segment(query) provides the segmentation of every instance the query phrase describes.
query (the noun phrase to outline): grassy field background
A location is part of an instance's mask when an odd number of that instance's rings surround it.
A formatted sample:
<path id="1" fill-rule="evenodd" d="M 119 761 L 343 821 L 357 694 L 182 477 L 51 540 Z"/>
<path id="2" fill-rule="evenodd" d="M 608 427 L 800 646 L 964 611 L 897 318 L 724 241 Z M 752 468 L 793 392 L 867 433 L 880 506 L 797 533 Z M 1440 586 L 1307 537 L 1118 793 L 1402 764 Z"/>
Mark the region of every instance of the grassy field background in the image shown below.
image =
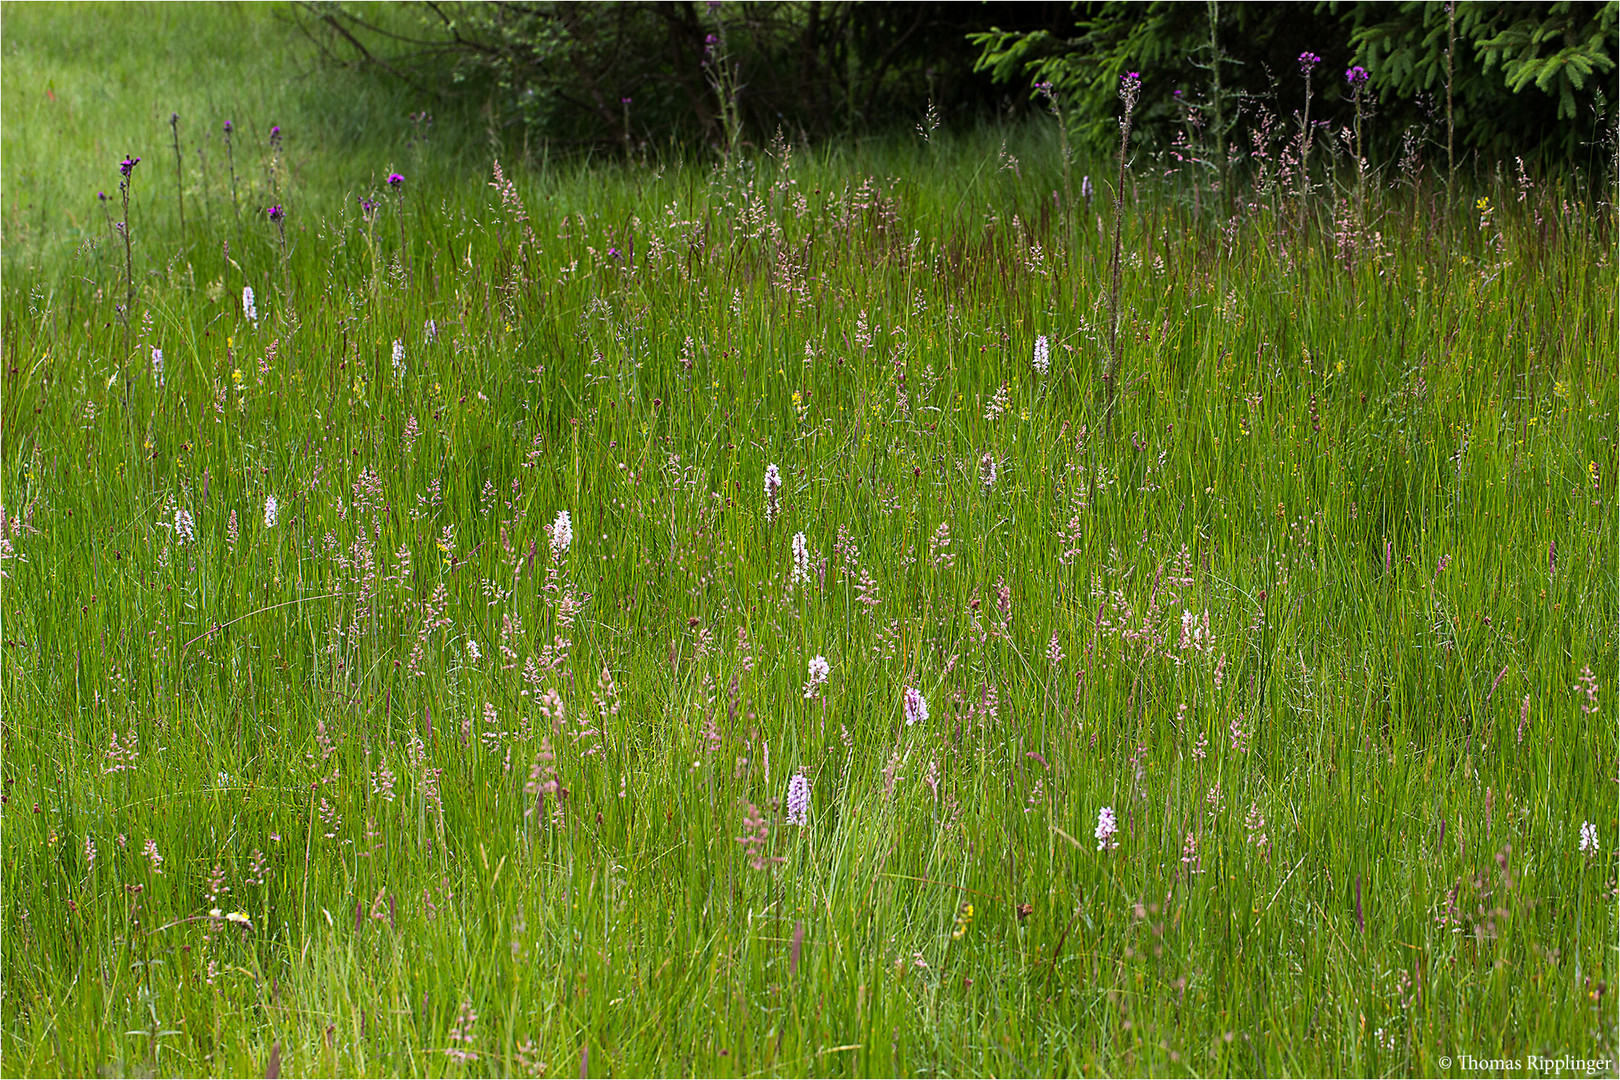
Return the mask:
<path id="1" fill-rule="evenodd" d="M 1613 195 L 1504 168 L 1467 174 L 1449 216 L 1443 184 L 1375 174 L 1359 227 L 1352 171 L 1323 151 L 1301 228 L 1294 188 L 1251 184 L 1229 225 L 1193 216 L 1188 180 L 1139 155 L 1125 202 L 1121 395 L 1106 419 L 1095 390 L 1109 338 L 1110 164 L 1076 164 L 1067 196 L 1056 136 L 1040 126 L 839 146 L 762 145 L 735 162 L 551 163 L 477 124 L 412 123 L 420 104 L 317 61 L 273 7 L 2 6 L 3 488 L 3 1059 L 7 1074 L 894 1075 L 1464 1074 L 1460 1058 L 1616 1058 L 1616 269 Z M 127 280 L 118 161 L 133 154 Z M 169 115 L 180 113 L 182 230 Z M 234 203 L 222 138 L 233 121 Z"/>

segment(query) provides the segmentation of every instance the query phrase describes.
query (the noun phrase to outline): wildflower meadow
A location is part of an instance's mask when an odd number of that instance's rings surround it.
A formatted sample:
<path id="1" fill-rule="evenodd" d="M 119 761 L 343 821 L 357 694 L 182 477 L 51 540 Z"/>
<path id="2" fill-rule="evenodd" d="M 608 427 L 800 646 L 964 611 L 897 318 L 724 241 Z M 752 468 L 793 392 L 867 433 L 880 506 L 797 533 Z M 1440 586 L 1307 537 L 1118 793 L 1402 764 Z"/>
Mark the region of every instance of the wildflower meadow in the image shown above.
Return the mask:
<path id="1" fill-rule="evenodd" d="M 1141 149 L 1128 136 L 1142 70 L 1120 80 L 1118 156 L 1079 156 L 1051 117 L 850 142 L 763 138 L 708 155 L 553 156 L 493 123 L 452 131 L 399 92 L 299 58 L 297 35 L 262 11 L 157 7 L 142 30 L 180 63 L 161 69 L 71 7 L 4 8 L 4 228 L 0 510 L 3 738 L 0 1066 L 8 1075 L 1466 1075 L 1466 1060 L 1566 1059 L 1615 1071 L 1617 942 L 1616 208 L 1611 130 L 1584 171 L 1458 159 L 1427 143 L 1387 162 L 1364 154 L 1378 72 L 1329 70 L 1309 54 L 1287 78 L 1345 82 L 1345 97 L 1245 134 L 1216 178 L 1195 141 Z"/>

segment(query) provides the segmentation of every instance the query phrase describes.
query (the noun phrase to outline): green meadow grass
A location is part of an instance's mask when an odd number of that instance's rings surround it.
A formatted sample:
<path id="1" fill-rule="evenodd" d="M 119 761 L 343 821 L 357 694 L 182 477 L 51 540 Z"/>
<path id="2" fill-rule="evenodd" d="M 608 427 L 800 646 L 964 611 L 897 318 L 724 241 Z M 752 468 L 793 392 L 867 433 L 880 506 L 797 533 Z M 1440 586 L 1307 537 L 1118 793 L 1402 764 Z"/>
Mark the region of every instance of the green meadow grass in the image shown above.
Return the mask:
<path id="1" fill-rule="evenodd" d="M 1616 1057 L 1616 287 L 1614 203 L 1570 184 L 1481 173 L 1449 218 L 1439 188 L 1372 187 L 1367 231 L 1349 252 L 1334 242 L 1350 188 L 1322 172 L 1302 236 L 1293 199 L 1257 188 L 1230 229 L 1193 219 L 1182 189 L 1142 158 L 1126 205 L 1122 391 L 1109 419 L 1095 389 L 1107 347 L 1110 208 L 1064 198 L 1056 139 L 1037 127 L 837 147 L 761 147 L 736 164 L 544 164 L 446 124 L 412 144 L 411 102 L 314 61 L 291 25 L 258 8 L 4 8 L 3 507 L 3 1067 L 8 1074 L 676 1075 L 1463 1074 L 1459 1058 Z M 135 302 L 125 323 L 124 247 L 97 203 L 135 153 L 130 226 Z M 235 120 L 241 228 L 221 169 L 223 120 Z M 186 230 L 177 212 L 168 113 L 182 113 Z M 806 825 L 787 821 L 793 776 L 811 784 Z M 1112 849 L 1093 836 L 1103 806 L 1118 817 Z M 807 697 L 807 662 L 820 655 L 831 675 Z M 905 689 L 924 695 L 928 718 L 907 724 Z M 805 534 L 809 580 L 794 580 L 795 534 Z M 1032 366 L 1037 336 L 1050 338 L 1050 372 Z M 764 484 L 773 463 L 783 479 L 774 516 Z M 262 208 L 285 206 L 286 245 Z"/>

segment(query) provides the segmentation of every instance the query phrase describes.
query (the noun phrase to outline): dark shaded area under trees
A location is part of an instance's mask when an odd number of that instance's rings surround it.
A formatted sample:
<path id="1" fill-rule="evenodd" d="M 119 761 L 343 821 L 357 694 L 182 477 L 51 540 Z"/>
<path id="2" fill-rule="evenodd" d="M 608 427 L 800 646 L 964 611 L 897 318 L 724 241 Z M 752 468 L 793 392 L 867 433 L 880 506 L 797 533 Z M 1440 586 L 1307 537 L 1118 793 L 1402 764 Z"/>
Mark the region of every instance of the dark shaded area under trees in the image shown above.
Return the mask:
<path id="1" fill-rule="evenodd" d="M 1140 70 L 1144 81 L 1135 139 L 1162 147 L 1193 125 L 1202 141 L 1231 153 L 1245 130 L 1294 117 L 1305 105 L 1299 54 L 1318 53 L 1312 116 L 1334 126 L 1348 121 L 1347 67 L 1360 64 L 1371 73 L 1372 149 L 1390 158 L 1417 132 L 1443 154 L 1449 94 L 1457 158 L 1523 159 L 1543 169 L 1573 167 L 1604 174 L 1612 164 L 1618 2 L 1402 3 L 923 3 L 754 0 L 708 3 L 623 0 L 603 3 L 415 3 L 389 7 L 327 3 L 302 4 L 295 17 L 330 56 L 405 80 L 442 105 L 460 104 L 503 133 L 519 131 L 525 144 L 639 154 L 763 143 L 781 129 L 789 138 L 849 136 L 940 124 L 947 129 L 1046 107 L 1033 84 L 1050 83 L 1075 143 L 1100 151 L 1116 140 L 1119 75 Z"/>

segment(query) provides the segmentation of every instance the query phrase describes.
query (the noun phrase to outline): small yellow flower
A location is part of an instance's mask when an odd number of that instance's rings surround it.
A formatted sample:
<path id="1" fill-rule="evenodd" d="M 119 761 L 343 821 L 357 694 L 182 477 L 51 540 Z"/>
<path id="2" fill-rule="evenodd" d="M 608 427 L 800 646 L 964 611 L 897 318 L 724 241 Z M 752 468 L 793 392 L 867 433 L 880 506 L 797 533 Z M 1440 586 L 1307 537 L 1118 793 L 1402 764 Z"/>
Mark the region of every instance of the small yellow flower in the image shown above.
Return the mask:
<path id="1" fill-rule="evenodd" d="M 973 905 L 969 902 L 964 902 L 961 906 L 952 935 L 953 940 L 959 940 L 964 936 L 972 921 L 974 914 Z"/>
<path id="2" fill-rule="evenodd" d="M 244 378 L 243 374 L 240 368 L 233 370 L 231 377 L 233 381 L 240 384 Z"/>

